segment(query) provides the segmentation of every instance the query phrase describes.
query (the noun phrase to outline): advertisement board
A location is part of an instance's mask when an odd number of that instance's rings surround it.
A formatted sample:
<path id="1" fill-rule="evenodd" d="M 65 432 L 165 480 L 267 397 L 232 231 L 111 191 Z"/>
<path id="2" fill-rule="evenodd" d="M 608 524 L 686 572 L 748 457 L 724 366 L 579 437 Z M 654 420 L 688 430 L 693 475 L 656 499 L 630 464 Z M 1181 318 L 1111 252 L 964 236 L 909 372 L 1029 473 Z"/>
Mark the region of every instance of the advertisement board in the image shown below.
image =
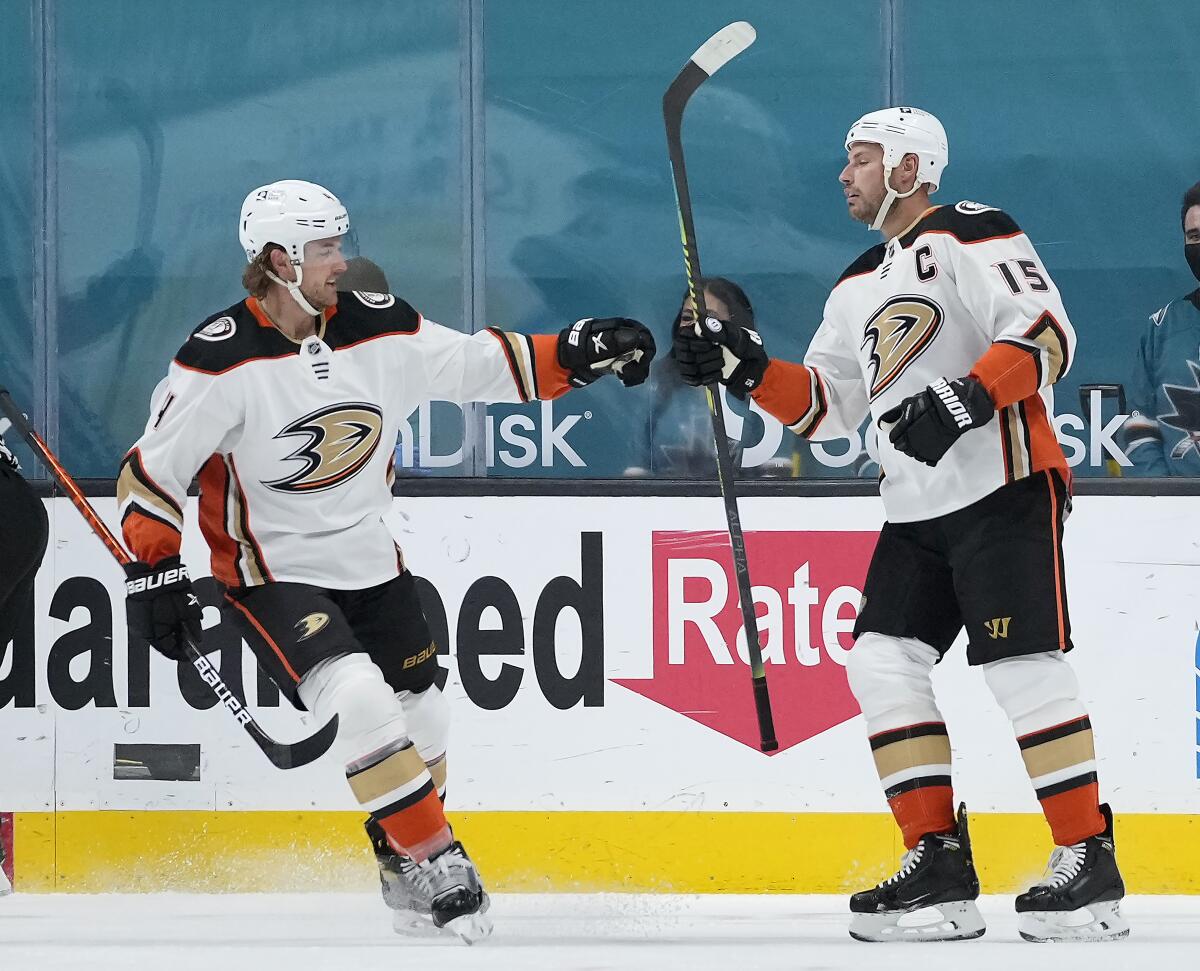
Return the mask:
<path id="1" fill-rule="evenodd" d="M 812 814 L 861 834 L 863 826 L 890 828 L 856 704 L 846 685 L 845 662 L 869 557 L 884 513 L 876 498 L 755 498 L 741 504 L 780 751 L 759 753 L 744 641 L 739 643 L 736 596 L 719 499 L 493 497 L 395 499 L 389 522 L 419 583 L 430 624 L 444 652 L 445 688 L 453 709 L 449 809 L 480 824 L 556 813 L 558 822 L 600 814 L 627 830 L 661 814 L 693 814 L 725 827 L 752 816 Z M 4 813 L 15 812 L 19 882 L 22 816 L 62 833 L 71 814 L 204 813 L 326 813 L 360 819 L 335 756 L 286 773 L 272 768 L 188 669 L 126 641 L 120 572 L 65 500 L 49 500 L 53 538 L 39 579 L 36 618 L 5 651 L 0 667 Z M 1076 649 L 1071 657 L 1095 726 L 1101 790 L 1119 814 L 1193 822 L 1200 816 L 1195 655 L 1200 599 L 1194 580 L 1200 554 L 1188 498 L 1080 498 L 1067 527 L 1068 588 Z M 958 645 L 935 671 L 935 686 L 953 741 L 956 794 L 977 814 L 1036 814 L 1038 809 L 1008 723 Z M 205 606 L 205 645 L 224 678 L 275 736 L 292 740 L 318 728 L 258 674 L 249 651 L 219 618 L 217 586 L 208 577 L 197 584 Z M 195 576 L 205 572 L 206 553 L 191 515 L 183 553 Z M 114 501 L 100 499 L 101 514 L 113 523 Z M 1044 838 L 1028 855 L 1044 861 Z"/>

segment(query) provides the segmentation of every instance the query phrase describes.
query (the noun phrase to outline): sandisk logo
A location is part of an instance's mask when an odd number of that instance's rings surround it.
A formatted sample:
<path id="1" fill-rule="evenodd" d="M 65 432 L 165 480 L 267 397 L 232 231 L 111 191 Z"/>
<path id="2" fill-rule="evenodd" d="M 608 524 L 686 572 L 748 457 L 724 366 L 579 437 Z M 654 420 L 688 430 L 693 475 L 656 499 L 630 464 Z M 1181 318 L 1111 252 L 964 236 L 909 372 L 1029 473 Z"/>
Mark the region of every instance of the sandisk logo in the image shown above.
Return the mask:
<path id="1" fill-rule="evenodd" d="M 946 407 L 960 428 L 970 427 L 971 419 L 967 409 L 944 378 L 938 378 L 930 386 Z"/>
<path id="2" fill-rule="evenodd" d="M 160 588 L 179 581 L 187 581 L 189 577 L 186 567 L 181 566 L 162 572 L 127 580 L 126 585 L 127 596 Z"/>

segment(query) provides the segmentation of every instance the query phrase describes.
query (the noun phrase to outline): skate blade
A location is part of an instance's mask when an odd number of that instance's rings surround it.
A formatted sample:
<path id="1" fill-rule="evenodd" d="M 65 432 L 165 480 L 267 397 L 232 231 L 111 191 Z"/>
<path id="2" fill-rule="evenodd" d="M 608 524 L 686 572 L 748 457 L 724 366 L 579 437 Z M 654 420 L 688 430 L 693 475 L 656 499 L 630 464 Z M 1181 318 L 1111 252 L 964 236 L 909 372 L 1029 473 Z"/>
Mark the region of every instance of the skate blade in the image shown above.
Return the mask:
<path id="1" fill-rule="evenodd" d="M 1074 911 L 1023 912 L 1018 915 L 1018 932 L 1024 940 L 1036 943 L 1071 942 L 1103 942 L 1127 938 L 1131 930 L 1127 921 L 1120 913 L 1119 900 L 1089 905 Z"/>
<path id="2" fill-rule="evenodd" d="M 982 936 L 986 930 L 986 925 L 974 901 L 960 901 L 939 904 L 911 911 L 886 914 L 853 914 L 849 931 L 851 938 L 866 942 L 929 942 L 971 940 Z"/>
<path id="3" fill-rule="evenodd" d="M 408 938 L 428 940 L 443 938 L 450 940 L 454 939 L 454 935 L 442 928 L 438 928 L 433 922 L 431 917 L 412 910 L 402 909 L 397 909 L 392 912 L 393 929 L 396 934 Z"/>
<path id="4" fill-rule="evenodd" d="M 492 919 L 480 910 L 475 913 L 461 916 L 450 921 L 441 930 L 450 931 L 465 943 L 471 945 L 486 938 L 492 933 L 493 925 Z"/>

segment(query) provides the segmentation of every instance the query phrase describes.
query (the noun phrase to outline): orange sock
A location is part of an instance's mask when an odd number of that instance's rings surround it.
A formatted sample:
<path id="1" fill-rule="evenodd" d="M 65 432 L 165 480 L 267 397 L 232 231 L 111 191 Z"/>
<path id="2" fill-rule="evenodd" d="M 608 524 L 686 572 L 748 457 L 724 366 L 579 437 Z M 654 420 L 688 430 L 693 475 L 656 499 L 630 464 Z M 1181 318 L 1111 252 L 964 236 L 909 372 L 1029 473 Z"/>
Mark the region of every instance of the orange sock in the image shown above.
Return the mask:
<path id="1" fill-rule="evenodd" d="M 1090 719 L 1084 715 L 1060 724 L 1021 735 L 1018 742 L 1030 778 L 1057 845 L 1072 845 L 1103 831 L 1105 823 L 1100 812 L 1093 737 Z"/>
<path id="2" fill-rule="evenodd" d="M 914 848 L 924 834 L 934 832 L 949 832 L 955 828 L 955 823 L 950 775 L 951 749 L 945 724 L 939 721 L 915 724 L 876 733 L 870 737 L 870 744 L 885 794 L 908 849 Z"/>

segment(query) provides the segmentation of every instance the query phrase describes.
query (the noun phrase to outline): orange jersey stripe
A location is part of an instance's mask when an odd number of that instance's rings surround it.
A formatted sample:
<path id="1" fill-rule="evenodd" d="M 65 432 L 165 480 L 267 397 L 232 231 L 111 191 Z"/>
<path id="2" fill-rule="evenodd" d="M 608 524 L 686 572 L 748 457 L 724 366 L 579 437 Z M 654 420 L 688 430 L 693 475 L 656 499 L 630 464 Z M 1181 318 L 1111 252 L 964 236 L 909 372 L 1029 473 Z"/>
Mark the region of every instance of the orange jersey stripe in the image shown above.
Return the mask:
<path id="1" fill-rule="evenodd" d="M 1064 481 L 1069 481 L 1069 469 L 1066 458 L 1054 432 L 1041 395 L 1036 393 L 1025 402 L 1029 437 L 1031 473 L 1056 468 L 1063 473 Z"/>
<path id="2" fill-rule="evenodd" d="M 1054 566 L 1055 598 L 1057 614 L 1059 645 L 1060 650 L 1065 649 L 1066 645 L 1066 634 L 1063 611 L 1063 581 L 1060 560 L 1058 553 L 1059 517 L 1058 512 L 1058 502 L 1051 475 L 1048 470 L 1044 475 L 1050 498 L 1051 517 L 1050 528 L 1054 546 L 1052 557 Z"/>
<path id="3" fill-rule="evenodd" d="M 226 527 L 228 475 L 225 465 L 220 456 L 214 455 L 202 467 L 199 476 L 200 495 L 199 508 L 199 520 L 202 533 L 211 551 L 211 568 L 213 576 L 229 587 L 237 587 L 243 585 L 237 571 L 238 543 L 228 532 Z"/>

